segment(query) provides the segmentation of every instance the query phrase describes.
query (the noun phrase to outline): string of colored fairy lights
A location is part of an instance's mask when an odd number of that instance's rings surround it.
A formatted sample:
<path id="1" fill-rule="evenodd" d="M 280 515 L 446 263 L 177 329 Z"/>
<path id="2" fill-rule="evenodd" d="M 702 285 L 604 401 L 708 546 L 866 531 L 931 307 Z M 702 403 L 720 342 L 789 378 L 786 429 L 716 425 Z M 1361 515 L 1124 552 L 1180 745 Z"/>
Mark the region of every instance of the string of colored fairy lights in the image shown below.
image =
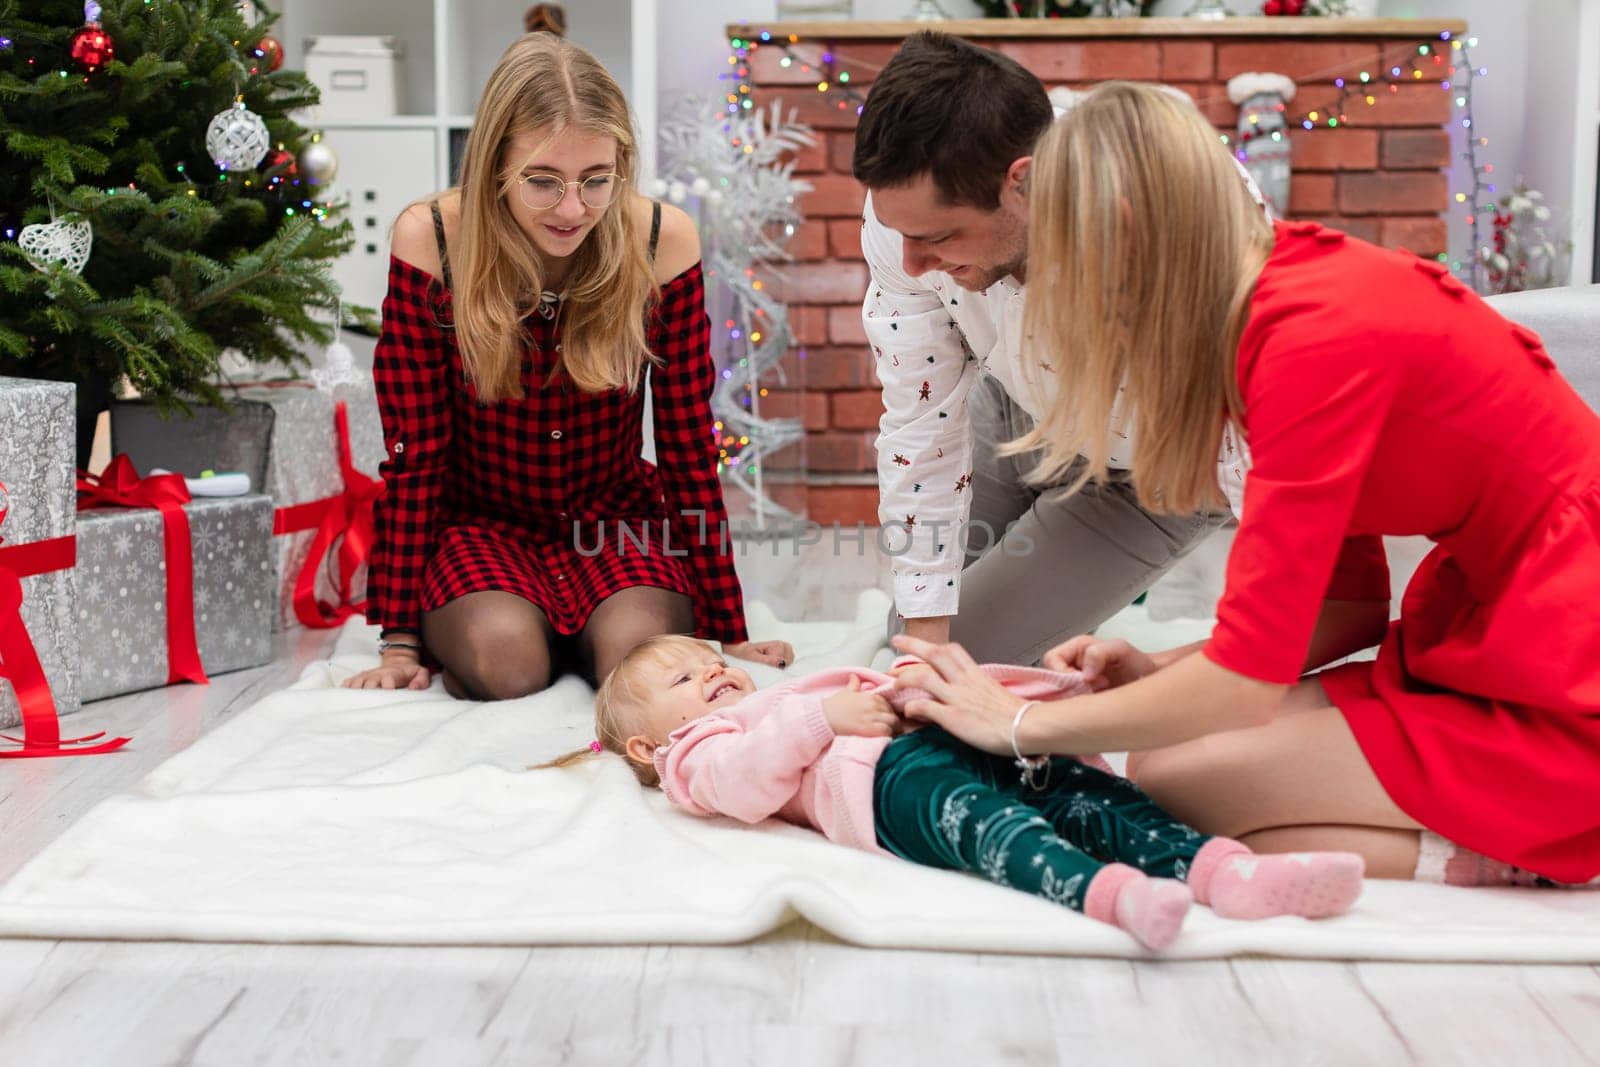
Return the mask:
<path id="1" fill-rule="evenodd" d="M 1470 182 L 1451 194 L 1453 204 L 1465 207 L 1470 242 L 1464 257 L 1452 260 L 1448 251 L 1437 256 L 1459 274 L 1464 272 L 1475 289 L 1480 288 L 1484 248 L 1481 215 L 1495 212 L 1493 165 L 1480 159 L 1489 141 L 1476 130 L 1473 107 L 1475 81 L 1489 72 L 1474 63 L 1471 53 L 1479 38 L 1458 36 L 1442 30 L 1436 38 L 1383 50 L 1372 68 L 1346 73 L 1348 66 L 1312 72 L 1295 79 L 1296 84 L 1325 83 L 1330 75 L 1338 96 L 1331 105 L 1322 103 L 1286 120 L 1286 125 L 1297 125 L 1306 131 L 1347 125 L 1349 112 L 1357 104 L 1375 108 L 1384 92 L 1397 95 L 1401 84 L 1426 84 L 1427 68 L 1449 65 L 1437 83 L 1440 90 L 1451 94 L 1455 113 L 1450 125 L 1462 130 L 1463 149 L 1458 156 L 1466 163 Z M 835 96 L 839 110 L 854 106 L 858 115 L 866 95 L 857 89 L 850 73 L 882 69 L 839 53 L 824 42 L 807 55 L 799 35 L 752 29 L 730 38 L 729 70 L 719 77 L 729 84 L 724 100 L 731 114 L 754 107 L 751 56 L 764 47 L 780 51 L 779 66 L 786 70 L 798 65 L 802 73 L 815 73 L 817 92 Z M 1222 143 L 1232 145 L 1236 138 L 1222 133 Z M 1197 100 L 1203 111 L 1212 100 Z M 1276 130 L 1270 136 L 1277 141 L 1284 135 Z"/>
<path id="2" fill-rule="evenodd" d="M 1471 187 L 1452 193 L 1453 203 L 1466 206 L 1471 245 L 1465 258 L 1451 261 L 1448 253 L 1438 254 L 1441 262 L 1449 261 L 1457 274 L 1465 270 L 1475 290 L 1480 286 L 1482 250 L 1480 212 L 1494 213 L 1494 203 L 1484 198 L 1496 193 L 1492 163 L 1479 163 L 1479 149 L 1487 146 L 1489 141 L 1475 130 L 1472 97 L 1475 79 L 1487 75 L 1487 68 L 1475 66 L 1470 51 L 1477 43 L 1477 37 L 1461 38 L 1442 30 L 1437 43 L 1430 41 L 1405 46 L 1395 58 L 1384 58 L 1376 68 L 1334 78 L 1333 84 L 1340 94 L 1331 106 L 1323 105 L 1287 119 L 1285 125 L 1297 125 L 1308 131 L 1320 128 L 1335 128 L 1348 123 L 1352 102 L 1376 106 L 1383 90 L 1397 95 L 1400 85 L 1424 82 L 1426 66 L 1447 66 L 1437 86 L 1444 92 L 1454 94 L 1452 103 L 1459 116 L 1451 121 L 1463 131 L 1464 151 L 1460 154 L 1471 174 Z M 1297 79 L 1297 84 L 1321 80 L 1326 71 Z M 1236 139 L 1229 134 L 1221 134 L 1222 143 L 1231 145 Z M 1282 140 L 1282 133 L 1274 130 L 1270 135 L 1273 140 Z M 1243 134 L 1236 140 L 1241 144 L 1250 138 Z"/>
<path id="3" fill-rule="evenodd" d="M 846 110 L 854 106 L 858 115 L 866 97 L 852 85 L 852 72 L 841 64 L 837 55 L 824 44 L 816 55 L 804 55 L 796 48 L 801 39 L 797 34 L 777 35 L 763 29 L 746 36 L 730 37 L 731 51 L 727 61 L 733 69 L 719 76 L 719 80 L 733 82 L 726 95 L 727 108 L 731 113 L 753 107 L 750 56 L 761 47 L 774 48 L 783 53 L 777 63 L 785 70 L 798 66 L 802 74 L 817 74 L 815 86 L 819 93 L 832 93 L 838 110 Z M 879 69 L 870 64 L 852 63 L 858 69 Z"/>

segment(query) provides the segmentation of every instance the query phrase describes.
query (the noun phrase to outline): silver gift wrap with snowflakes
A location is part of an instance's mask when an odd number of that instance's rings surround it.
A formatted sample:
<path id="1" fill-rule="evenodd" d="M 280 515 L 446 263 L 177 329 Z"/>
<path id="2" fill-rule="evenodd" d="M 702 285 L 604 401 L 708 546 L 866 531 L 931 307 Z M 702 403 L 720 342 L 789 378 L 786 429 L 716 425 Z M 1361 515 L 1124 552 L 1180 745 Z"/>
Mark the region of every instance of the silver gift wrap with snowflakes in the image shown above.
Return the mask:
<path id="1" fill-rule="evenodd" d="M 75 529 L 75 444 L 76 422 L 75 387 L 71 384 L 0 377 L 0 482 L 7 488 L 0 505 L 8 510 L 0 531 L 4 546 L 20 546 L 72 535 Z M 78 710 L 80 702 L 77 668 L 78 644 L 74 616 L 78 585 L 75 571 L 67 569 L 21 578 L 23 599 L 21 614 L 51 689 L 58 715 Z M 20 710 L 9 682 L 0 678 L 0 728 L 19 724 Z"/>
<path id="2" fill-rule="evenodd" d="M 112 409 L 112 450 L 126 453 L 142 474 L 157 466 L 195 477 L 204 469 L 243 471 L 251 476 L 251 487 L 272 497 L 275 507 L 282 508 L 327 498 L 344 490 L 334 426 L 334 403 L 342 401 L 347 405 L 353 462 L 360 471 L 374 476 L 386 454 L 373 386 L 368 382 L 325 390 L 300 382 L 245 386 L 228 391 L 233 411 L 199 408 L 189 420 L 163 421 L 148 404 L 118 403 Z M 276 537 L 277 630 L 298 627 L 293 607 L 294 584 L 310 552 L 315 529 Z M 317 578 L 319 600 L 335 602 L 335 550 Z M 365 576 L 362 572 L 351 587 L 354 600 L 364 598 Z"/>
<path id="3" fill-rule="evenodd" d="M 83 698 L 88 701 L 168 684 L 166 635 L 168 597 L 162 516 L 156 509 L 98 508 L 78 513 L 78 630 Z M 268 496 L 255 494 L 237 497 L 197 499 L 186 505 L 193 562 L 193 604 L 196 638 L 203 667 L 209 675 L 265 664 L 272 656 L 271 636 L 276 606 L 276 565 L 273 541 L 273 502 Z"/>

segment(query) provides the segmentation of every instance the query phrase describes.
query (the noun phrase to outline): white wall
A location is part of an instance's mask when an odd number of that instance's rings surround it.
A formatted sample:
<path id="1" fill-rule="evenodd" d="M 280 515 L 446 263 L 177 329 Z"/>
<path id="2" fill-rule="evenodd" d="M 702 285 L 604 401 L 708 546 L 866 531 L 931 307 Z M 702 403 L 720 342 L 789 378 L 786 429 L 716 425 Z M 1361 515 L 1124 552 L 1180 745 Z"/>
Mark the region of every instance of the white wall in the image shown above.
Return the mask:
<path id="1" fill-rule="evenodd" d="M 1474 88 L 1475 130 L 1491 141 L 1480 158 L 1494 164 L 1497 177 L 1513 183 L 1519 175 L 1544 192 L 1558 216 L 1565 219 L 1591 208 L 1572 204 L 1572 70 L 1575 57 L 1578 0 L 1531 0 L 1521 3 L 1498 0 L 1380 0 L 1379 16 L 1463 19 L 1480 42 L 1473 52 L 1474 63 L 1490 72 Z M 724 25 L 744 18 L 754 25 L 773 20 L 778 0 L 661 0 L 659 85 L 664 108 L 678 93 L 718 91 L 717 74 L 727 69 Z M 854 0 L 857 19 L 892 20 L 908 14 L 916 0 Z M 1451 211 L 1451 252 L 1458 257 L 1468 250 L 1464 208 Z M 1470 188 L 1470 173 L 1459 159 L 1464 130 L 1455 126 L 1457 165 L 1452 174 L 1451 190 Z M 981 13 L 972 0 L 937 0 L 952 17 L 976 17 Z M 1154 15 L 1182 15 L 1195 0 L 1158 0 Z M 1226 0 L 1240 14 L 1259 12 L 1259 0 Z M 1577 149 L 1593 153 L 1594 144 Z"/>

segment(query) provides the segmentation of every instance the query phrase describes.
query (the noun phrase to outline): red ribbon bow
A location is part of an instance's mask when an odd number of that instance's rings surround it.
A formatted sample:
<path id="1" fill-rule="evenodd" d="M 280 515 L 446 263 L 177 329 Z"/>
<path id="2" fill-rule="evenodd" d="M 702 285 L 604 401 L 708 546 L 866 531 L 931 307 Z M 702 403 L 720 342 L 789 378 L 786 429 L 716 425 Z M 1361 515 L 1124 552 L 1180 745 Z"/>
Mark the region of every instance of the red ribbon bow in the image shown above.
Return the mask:
<path id="1" fill-rule="evenodd" d="M 383 491 L 383 482 L 359 471 L 353 463 L 346 403 L 335 404 L 335 434 L 344 489 L 340 493 L 318 500 L 276 509 L 274 517 L 274 535 L 281 535 L 316 529 L 310 551 L 296 579 L 293 601 L 296 618 L 308 628 L 331 628 L 339 625 L 352 615 L 366 612 L 367 601 L 351 602 L 351 588 L 356 572 L 369 559 L 375 536 L 373 514 L 374 504 Z M 316 581 L 334 542 L 343 537 L 338 553 L 337 603 L 329 605 L 316 599 Z"/>
<path id="2" fill-rule="evenodd" d="M 167 646 L 169 667 L 167 685 L 183 680 L 203 684 L 208 682 L 200 659 L 195 630 L 192 544 L 189 521 L 183 506 L 192 499 L 182 476 L 175 474 L 154 475 L 141 479 L 127 455 L 117 455 L 99 477 L 80 472 L 77 482 L 79 510 L 105 506 L 117 506 L 158 509 L 162 516 L 166 567 Z"/>
<path id="3" fill-rule="evenodd" d="M 71 535 L 23 545 L 0 547 L 0 676 L 10 681 L 21 709 L 23 736 L 0 735 L 4 739 L 20 745 L 21 749 L 0 749 L 0 759 L 84 755 L 111 752 L 123 747 L 129 739 L 121 736 L 95 745 L 87 745 L 104 737 L 104 732 L 73 739 L 62 739 L 53 698 L 33 643 L 19 612 L 23 601 L 20 578 L 72 568 L 75 564 L 75 538 Z M 0 524 L 4 523 L 9 507 L 0 506 Z M 0 483 L 0 495 L 7 491 Z"/>

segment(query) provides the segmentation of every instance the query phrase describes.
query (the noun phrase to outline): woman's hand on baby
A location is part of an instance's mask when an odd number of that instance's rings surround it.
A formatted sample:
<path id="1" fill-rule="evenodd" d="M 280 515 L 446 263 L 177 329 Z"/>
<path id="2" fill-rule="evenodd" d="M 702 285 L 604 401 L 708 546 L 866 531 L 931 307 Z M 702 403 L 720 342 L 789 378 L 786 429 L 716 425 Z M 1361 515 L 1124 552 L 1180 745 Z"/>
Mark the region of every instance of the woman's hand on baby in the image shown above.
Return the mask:
<path id="1" fill-rule="evenodd" d="M 431 674 L 428 668 L 414 661 L 384 665 L 358 673 L 342 683 L 343 687 L 356 689 L 419 690 L 427 689 L 431 680 Z"/>
<path id="2" fill-rule="evenodd" d="M 909 699 L 903 708 L 909 720 L 936 723 L 970 745 L 994 754 L 1010 754 L 1010 729 L 1022 700 L 984 672 L 961 645 L 954 643 L 936 644 L 899 634 L 891 642 L 895 650 L 923 661 L 899 668 L 894 679 L 896 688 L 925 690 L 929 696 Z"/>
<path id="3" fill-rule="evenodd" d="M 768 641 L 725 644 L 722 648 L 724 655 L 786 669 L 795 659 L 794 649 L 788 642 L 773 640 Z"/>
<path id="4" fill-rule="evenodd" d="M 1120 639 L 1103 639 L 1090 635 L 1081 635 L 1056 646 L 1044 655 L 1041 663 L 1046 669 L 1063 672 L 1078 671 L 1092 688 L 1098 691 L 1123 685 L 1155 672 L 1157 666 L 1152 657 Z"/>
<path id="5" fill-rule="evenodd" d="M 887 737 L 895 735 L 900 724 L 900 719 L 885 697 L 877 693 L 860 692 L 860 677 L 852 676 L 848 688 L 825 698 L 822 702 L 823 715 L 836 735 Z"/>

